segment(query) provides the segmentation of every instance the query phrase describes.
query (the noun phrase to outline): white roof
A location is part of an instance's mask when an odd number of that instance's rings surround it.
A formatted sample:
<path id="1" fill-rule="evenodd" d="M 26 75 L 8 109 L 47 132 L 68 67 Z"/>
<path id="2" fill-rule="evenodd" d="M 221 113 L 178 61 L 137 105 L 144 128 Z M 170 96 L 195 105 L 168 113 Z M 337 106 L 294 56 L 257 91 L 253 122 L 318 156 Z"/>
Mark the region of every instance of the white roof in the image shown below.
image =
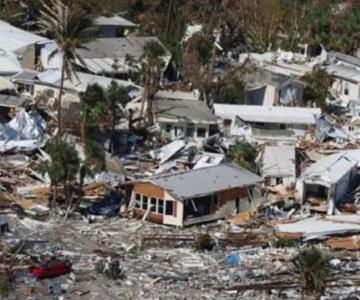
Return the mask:
<path id="1" fill-rule="evenodd" d="M 96 24 L 102 26 L 112 26 L 133 27 L 137 27 L 137 25 L 130 21 L 126 19 L 119 16 L 107 17 L 103 16 L 96 18 Z"/>
<path id="2" fill-rule="evenodd" d="M 360 82 L 360 71 L 355 68 L 347 66 L 335 64 L 331 65 L 330 65 L 325 68 L 326 70 L 329 74 L 333 74 L 334 76 L 342 78 L 346 80 L 356 82 Z"/>
<path id="3" fill-rule="evenodd" d="M 23 30 L 13 26 L 5 22 L 0 20 L 0 48 L 5 50 L 9 52 L 12 52 L 30 45 L 40 42 L 48 41 L 47 39 L 42 37 Z"/>
<path id="4" fill-rule="evenodd" d="M 310 239 L 323 236 L 330 235 L 355 232 L 360 232 L 360 225 L 358 224 L 360 220 L 359 216 L 354 215 L 351 219 L 344 218 L 339 222 L 337 222 L 337 218 L 331 218 L 336 216 L 328 216 L 324 218 L 313 217 L 297 221 L 292 223 L 282 224 L 277 224 L 274 229 L 279 232 L 298 233 L 302 233 L 306 239 Z M 353 223 L 354 219 L 356 219 L 357 223 Z"/>
<path id="5" fill-rule="evenodd" d="M 301 124 L 316 125 L 316 117 L 321 114 L 321 110 L 317 108 L 288 107 L 272 106 L 270 107 L 266 106 L 244 105 L 218 104 L 214 104 L 215 115 L 221 118 L 226 119 L 233 119 L 237 116 L 246 122 L 274 123 L 289 124 Z"/>
<path id="6" fill-rule="evenodd" d="M 337 182 L 352 169 L 358 164 L 358 160 L 355 156 L 355 151 L 353 155 L 350 151 L 346 151 L 324 157 L 319 160 L 306 169 L 302 176 L 303 179 L 305 180 L 309 179 L 323 182 L 329 184 L 329 185 Z"/>
<path id="7" fill-rule="evenodd" d="M 262 177 L 296 177 L 295 156 L 295 147 L 288 145 L 280 145 L 278 146 L 266 146 L 264 150 L 262 161 Z"/>
<path id="8" fill-rule="evenodd" d="M 76 79 L 74 75 L 73 81 L 66 79 L 64 83 L 64 87 L 78 92 L 85 92 L 88 86 L 93 84 L 97 84 L 103 87 L 103 88 L 107 88 L 113 80 L 117 82 L 121 86 L 132 86 L 136 87 L 137 86 L 128 81 L 114 79 L 102 76 L 100 76 L 79 72 L 77 72 L 78 79 Z M 44 72 L 37 75 L 41 83 L 45 83 L 59 87 L 60 85 L 61 74 L 59 70 L 49 70 Z"/>
<path id="9" fill-rule="evenodd" d="M 22 71 L 22 68 L 15 54 L 11 53 L 12 52 L 7 52 L 1 49 L 0 50 L 0 75 L 11 75 L 16 74 Z"/>
<path id="10" fill-rule="evenodd" d="M 154 97 L 156 98 L 163 99 L 169 99 L 188 100 L 199 100 L 200 98 L 200 93 L 199 93 L 195 90 L 191 92 L 187 92 L 168 90 L 159 90 L 155 95 Z"/>

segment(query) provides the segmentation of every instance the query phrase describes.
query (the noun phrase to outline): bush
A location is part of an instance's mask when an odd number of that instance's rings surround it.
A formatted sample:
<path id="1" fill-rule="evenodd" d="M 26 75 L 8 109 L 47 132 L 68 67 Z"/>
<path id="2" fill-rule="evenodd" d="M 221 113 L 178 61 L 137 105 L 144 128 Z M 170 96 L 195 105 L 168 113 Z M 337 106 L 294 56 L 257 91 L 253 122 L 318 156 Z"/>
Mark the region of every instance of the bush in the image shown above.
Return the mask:
<path id="1" fill-rule="evenodd" d="M 211 251 L 214 247 L 214 242 L 209 234 L 205 233 L 207 234 L 200 234 L 195 241 L 194 245 L 195 249 L 200 250 L 207 250 Z"/>

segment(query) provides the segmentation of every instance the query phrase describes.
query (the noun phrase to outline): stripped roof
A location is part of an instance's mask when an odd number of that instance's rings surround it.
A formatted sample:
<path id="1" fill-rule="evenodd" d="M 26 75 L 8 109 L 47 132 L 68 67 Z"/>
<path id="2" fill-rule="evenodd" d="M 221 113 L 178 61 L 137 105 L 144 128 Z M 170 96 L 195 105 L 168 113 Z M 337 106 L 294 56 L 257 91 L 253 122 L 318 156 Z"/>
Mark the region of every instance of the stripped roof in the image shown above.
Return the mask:
<path id="1" fill-rule="evenodd" d="M 147 180 L 156 185 L 161 187 L 166 190 L 175 197 L 180 200 L 203 196 L 230 189 L 235 188 L 252 186 L 260 183 L 262 179 L 248 170 L 233 164 L 220 164 L 220 165 L 167 175 L 158 177 L 150 178 Z"/>
<path id="2" fill-rule="evenodd" d="M 153 102 L 154 108 L 154 112 L 159 122 L 160 121 L 185 121 L 191 123 L 216 123 L 216 117 L 212 114 L 210 110 L 207 106 L 203 101 L 184 100 L 174 99 L 158 99 Z"/>

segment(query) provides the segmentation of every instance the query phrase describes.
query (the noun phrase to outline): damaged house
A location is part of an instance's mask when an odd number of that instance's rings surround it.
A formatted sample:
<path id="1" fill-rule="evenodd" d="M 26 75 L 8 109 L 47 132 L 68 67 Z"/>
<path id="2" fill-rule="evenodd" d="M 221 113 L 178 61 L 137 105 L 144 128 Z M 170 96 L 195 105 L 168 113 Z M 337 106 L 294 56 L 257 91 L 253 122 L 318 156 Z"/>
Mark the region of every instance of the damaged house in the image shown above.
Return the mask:
<path id="1" fill-rule="evenodd" d="M 267 145 L 264 149 L 261 160 L 261 174 L 265 184 L 265 186 L 274 186 L 280 184 L 282 184 L 287 187 L 290 187 L 295 184 L 296 178 L 296 159 L 295 146 L 291 145 L 279 145 L 273 146 Z"/>
<path id="2" fill-rule="evenodd" d="M 158 124 L 164 137 L 170 140 L 184 137 L 193 139 L 196 141 L 201 141 L 216 133 L 217 133 L 217 120 L 208 107 L 205 102 L 196 100 L 188 100 L 171 98 L 173 99 L 156 99 L 153 103 L 154 114 L 156 123 Z"/>
<path id="3" fill-rule="evenodd" d="M 162 58 L 164 62 L 164 72 L 167 68 L 172 58 L 171 54 L 160 41 L 157 37 L 142 37 L 128 36 L 130 37 L 112 38 L 99 38 L 86 44 L 81 49 L 77 49 L 77 52 L 85 64 L 84 66 L 79 62 L 77 68 L 82 71 L 93 74 L 114 76 L 115 73 L 117 79 L 128 79 L 130 73 L 139 73 L 141 61 L 144 54 L 145 45 L 149 42 L 156 42 L 164 48 L 166 54 Z"/>
<path id="4" fill-rule="evenodd" d="M 354 151 L 345 151 L 340 153 L 324 157 L 309 167 L 305 171 L 299 179 L 297 183 L 297 188 L 303 203 L 308 202 L 323 206 L 326 205 L 332 211 L 334 205 L 342 201 L 346 196 L 358 183 L 358 160 L 354 154 Z"/>
<path id="5" fill-rule="evenodd" d="M 245 99 L 245 104 L 250 105 L 260 105 L 271 106 L 275 105 L 292 106 L 296 106 L 302 103 L 305 85 L 300 80 L 293 76 L 289 76 L 272 72 L 264 69 L 259 69 L 254 72 L 247 74 L 245 80 L 246 84 Z"/>
<path id="6" fill-rule="evenodd" d="M 19 92 L 21 92 L 24 96 L 35 99 L 42 96 L 46 96 L 47 101 L 51 103 L 56 101 L 59 95 L 61 80 L 61 72 L 58 70 L 50 70 L 42 72 L 31 71 L 29 70 L 24 70 L 24 71 L 14 76 L 11 80 L 16 86 Z M 64 85 L 63 98 L 64 104 L 76 103 L 80 101 L 80 94 L 85 91 L 89 85 L 97 84 L 106 89 L 111 83 L 114 79 L 80 72 L 77 72 L 77 77 L 72 81 L 65 77 Z M 118 80 L 116 78 L 114 81 L 120 86 L 126 87 L 129 91 L 138 91 L 141 89 L 129 81 Z"/>
<path id="7" fill-rule="evenodd" d="M 220 127 L 227 137 L 237 135 L 239 131 L 237 129 L 246 127 L 250 127 L 253 136 L 257 139 L 265 140 L 270 139 L 275 139 L 294 140 L 297 134 L 302 135 L 308 128 L 316 125 L 316 118 L 321 114 L 321 110 L 317 108 L 289 107 L 270 106 L 248 105 L 214 104 L 215 115 L 220 119 Z"/>
<path id="8" fill-rule="evenodd" d="M 224 218 L 234 213 L 246 211 L 250 210 L 256 203 L 255 190 L 259 185 L 262 180 L 259 177 L 247 170 L 238 166 L 230 164 L 219 164 L 221 165 L 156 177 L 152 177 L 139 181 L 131 183 L 132 190 L 128 195 L 129 206 L 135 217 L 147 219 L 157 223 L 169 225 L 182 226 L 197 224 Z"/>

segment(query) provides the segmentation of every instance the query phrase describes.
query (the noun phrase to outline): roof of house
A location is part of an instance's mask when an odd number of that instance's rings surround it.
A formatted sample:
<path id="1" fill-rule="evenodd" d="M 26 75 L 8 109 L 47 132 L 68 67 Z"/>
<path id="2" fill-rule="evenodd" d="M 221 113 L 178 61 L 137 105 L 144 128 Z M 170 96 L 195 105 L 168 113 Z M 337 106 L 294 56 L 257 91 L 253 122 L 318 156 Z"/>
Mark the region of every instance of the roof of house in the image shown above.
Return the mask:
<path id="1" fill-rule="evenodd" d="M 36 44 L 36 43 L 48 41 L 46 38 L 42 37 L 13 26 L 5 22 L 0 20 L 0 48 L 6 51 L 11 52 L 18 50 L 25 47 L 29 45 Z"/>
<path id="2" fill-rule="evenodd" d="M 205 102 L 201 101 L 185 100 L 173 99 L 158 99 L 153 102 L 154 113 L 158 121 L 185 121 L 191 123 L 217 123 L 216 117 L 212 113 L 208 107 Z"/>
<path id="3" fill-rule="evenodd" d="M 38 71 L 23 69 L 25 70 L 23 70 L 17 74 L 11 77 L 11 81 L 18 82 L 27 83 L 31 83 L 38 77 L 36 76 L 40 73 Z"/>
<path id="4" fill-rule="evenodd" d="M 332 64 L 325 67 L 325 68 L 328 73 L 346 80 L 348 81 L 357 82 L 355 83 L 360 82 L 360 71 L 353 67 L 342 65 L 334 64 Z"/>
<path id="5" fill-rule="evenodd" d="M 0 47 L 0 74 L 3 75 L 12 75 L 17 73 L 21 71 L 22 69 L 21 65 L 18 59 L 14 53 L 10 52 L 6 52 L 5 50 L 1 49 L 2 45 Z"/>
<path id="6" fill-rule="evenodd" d="M 288 177 L 293 176 L 294 178 L 296 174 L 295 157 L 295 146 L 283 145 L 277 146 L 267 146 L 265 147 L 262 159 L 262 168 L 261 172 L 263 177 Z"/>
<path id="7" fill-rule="evenodd" d="M 251 186 L 261 182 L 261 178 L 249 171 L 243 168 L 233 164 L 221 164 L 217 166 L 214 166 L 173 174 L 151 178 L 145 180 L 163 188 L 179 200 L 190 199 L 188 198 L 199 197 L 234 188 Z"/>
<path id="8" fill-rule="evenodd" d="M 215 115 L 219 117 L 228 119 L 232 119 L 237 116 L 246 122 L 272 123 L 289 124 L 301 124 L 316 125 L 316 117 L 321 114 L 321 110 L 317 108 L 289 107 L 273 106 L 243 105 L 221 104 L 214 104 Z"/>
<path id="9" fill-rule="evenodd" d="M 158 99 L 171 99 L 188 100 L 192 100 L 196 101 L 200 99 L 200 93 L 196 92 L 195 90 L 191 92 L 178 91 L 168 90 L 160 90 L 156 92 L 154 97 Z"/>
<path id="10" fill-rule="evenodd" d="M 279 88 L 280 87 L 284 85 L 286 83 L 294 82 L 300 85 L 304 85 L 301 81 L 294 76 L 281 74 L 273 72 L 269 70 L 259 68 L 254 72 L 253 72 L 246 74 L 245 83 L 246 81 L 246 89 L 248 90 L 252 90 L 260 88 L 264 86 L 271 85 Z"/>
<path id="11" fill-rule="evenodd" d="M 358 160 L 356 157 L 356 152 L 346 151 L 342 152 L 328 156 L 322 158 L 312 165 L 305 170 L 302 176 L 303 179 L 307 180 L 307 179 L 319 181 L 330 184 L 333 184 L 337 182 L 352 169 L 358 164 Z"/>
<path id="12" fill-rule="evenodd" d="M 131 37 L 117 38 L 99 38 L 92 41 L 84 45 L 84 47 L 80 49 L 77 49 L 78 54 L 84 59 L 91 58 L 125 58 L 128 54 L 135 58 L 140 57 L 144 54 L 144 48 L 147 43 L 151 41 L 155 41 L 162 45 L 163 45 L 157 37 L 141 37 L 129 36 Z M 168 52 L 165 47 L 164 48 L 168 54 Z"/>
<path id="13" fill-rule="evenodd" d="M 360 67 L 360 59 L 356 57 L 348 55 L 338 52 L 333 52 L 329 53 L 330 58 L 334 58 L 341 61 L 346 63 L 349 64 L 353 65 L 357 67 Z"/>
<path id="14" fill-rule="evenodd" d="M 0 94 L 0 107 L 16 108 L 17 107 L 21 106 L 25 101 L 25 99 L 23 97 L 17 96 L 8 95 L 4 94 Z"/>
<path id="15" fill-rule="evenodd" d="M 96 19 L 96 24 L 102 26 L 110 26 L 129 27 L 137 27 L 137 25 L 130 21 L 122 17 L 118 16 L 114 16 L 110 17 L 101 16 Z"/>
<path id="16" fill-rule="evenodd" d="M 103 73 L 113 73 L 114 71 L 113 65 L 117 64 L 117 73 L 127 73 L 131 67 L 126 61 L 126 59 L 129 55 L 135 59 L 135 60 L 141 58 L 144 54 L 144 48 L 147 43 L 151 41 L 154 41 L 162 45 L 165 51 L 164 60 L 166 59 L 166 66 L 171 57 L 171 54 L 160 41 L 157 37 L 139 37 L 129 36 L 131 37 L 119 38 L 99 38 L 86 44 L 81 49 L 77 49 L 78 54 L 80 55 L 85 63 L 85 68 L 96 74 Z M 81 61 L 77 63 L 81 66 Z"/>
<path id="17" fill-rule="evenodd" d="M 79 72 L 76 72 L 78 78 L 73 77 L 73 82 L 66 78 L 64 84 L 65 88 L 79 92 L 85 92 L 88 86 L 93 84 L 97 84 L 103 87 L 103 88 L 107 88 L 110 84 L 113 81 L 117 82 L 120 86 L 129 87 L 137 87 L 132 83 L 128 81 L 121 80 L 109 78 L 108 77 L 100 76 Z M 37 75 L 37 82 L 44 84 L 48 84 L 56 87 L 60 87 L 61 77 L 61 72 L 58 70 L 48 70 Z"/>

